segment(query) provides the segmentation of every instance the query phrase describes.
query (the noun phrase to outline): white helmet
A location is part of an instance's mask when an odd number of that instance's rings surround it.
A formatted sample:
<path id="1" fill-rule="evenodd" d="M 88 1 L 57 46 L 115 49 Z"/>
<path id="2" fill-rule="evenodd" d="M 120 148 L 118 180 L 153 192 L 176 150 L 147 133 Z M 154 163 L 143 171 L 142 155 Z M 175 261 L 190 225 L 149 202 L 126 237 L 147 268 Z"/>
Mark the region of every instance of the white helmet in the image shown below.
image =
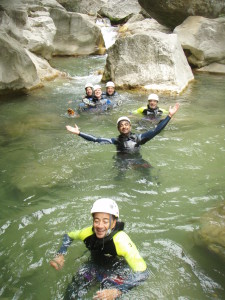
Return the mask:
<path id="1" fill-rule="evenodd" d="M 128 121 L 131 125 L 131 122 L 129 118 L 125 116 L 123 116 L 119 118 L 118 117 L 117 124 L 118 125 L 120 121 Z"/>
<path id="2" fill-rule="evenodd" d="M 98 89 L 101 89 L 101 86 L 99 85 L 94 85 L 93 89 L 94 91 Z"/>
<path id="3" fill-rule="evenodd" d="M 111 81 L 110 81 L 106 83 L 106 88 L 109 87 L 115 87 L 115 84 Z"/>
<path id="4" fill-rule="evenodd" d="M 93 88 L 93 84 L 91 83 L 86 83 L 85 88 L 85 90 L 88 86 L 89 87 Z"/>
<path id="5" fill-rule="evenodd" d="M 117 219 L 119 216 L 119 209 L 115 201 L 109 198 L 103 198 L 96 200 L 93 205 L 91 210 L 91 214 L 99 212 L 106 213 L 108 213 L 115 216 Z"/>
<path id="6" fill-rule="evenodd" d="M 159 101 L 159 98 L 157 94 L 151 94 L 148 96 L 148 100 L 152 100 Z"/>

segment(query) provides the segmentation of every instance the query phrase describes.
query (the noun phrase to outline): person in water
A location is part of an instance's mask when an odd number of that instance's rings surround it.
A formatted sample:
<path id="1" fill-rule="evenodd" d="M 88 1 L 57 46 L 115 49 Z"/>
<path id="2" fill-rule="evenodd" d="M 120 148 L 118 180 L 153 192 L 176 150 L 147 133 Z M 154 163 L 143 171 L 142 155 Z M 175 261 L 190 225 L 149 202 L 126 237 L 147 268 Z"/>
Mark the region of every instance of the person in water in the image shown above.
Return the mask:
<path id="1" fill-rule="evenodd" d="M 78 111 L 79 110 L 83 110 L 89 106 L 87 105 L 90 105 L 93 98 L 93 84 L 91 83 L 86 83 L 85 88 L 85 94 L 82 99 L 82 101 L 79 105 Z M 70 117 L 77 117 L 78 115 L 79 114 L 72 109 L 73 108 L 69 108 L 68 107 L 67 112 Z"/>
<path id="2" fill-rule="evenodd" d="M 58 271 L 64 266 L 64 257 L 68 248 L 74 240 L 80 240 L 84 242 L 91 255 L 89 260 L 86 265 L 82 266 L 78 273 L 74 276 L 71 284 L 67 287 L 65 299 L 79 299 L 87 293 L 89 288 L 94 281 L 100 282 L 101 289 L 97 291 L 93 299 L 115 299 L 132 288 L 138 285 L 148 278 L 149 274 L 146 263 L 140 254 L 135 245 L 124 231 L 124 222 L 119 221 L 119 209 L 115 201 L 109 198 L 102 198 L 95 201 L 91 209 L 91 213 L 93 218 L 93 225 L 82 229 L 70 232 L 64 235 L 62 244 L 55 258 L 50 261 L 50 265 Z"/>
<path id="3" fill-rule="evenodd" d="M 118 96 L 118 94 L 115 89 L 115 84 L 111 81 L 110 81 L 106 83 L 106 94 L 105 92 L 106 97 L 107 97 L 109 98 Z"/>
<path id="4" fill-rule="evenodd" d="M 135 152 L 139 151 L 140 146 L 144 144 L 153 138 L 163 130 L 168 123 L 172 117 L 177 111 L 180 108 L 178 102 L 174 107 L 170 107 L 168 116 L 159 123 L 154 130 L 150 130 L 145 132 L 141 134 L 135 134 L 131 132 L 131 122 L 129 118 L 125 116 L 121 117 L 117 120 L 117 127 L 120 134 L 117 138 L 105 138 L 97 137 L 81 132 L 75 123 L 75 127 L 67 125 L 66 128 L 68 131 L 81 137 L 89 141 L 105 144 L 114 144 L 116 147 L 118 152 L 128 153 Z"/>
<path id="5" fill-rule="evenodd" d="M 148 103 L 146 108 L 146 106 L 138 108 L 134 113 L 138 113 L 142 114 L 146 116 L 155 117 L 160 116 L 166 113 L 167 113 L 167 111 L 163 109 L 158 107 L 159 99 L 158 95 L 156 94 L 150 94 L 148 97 Z"/>

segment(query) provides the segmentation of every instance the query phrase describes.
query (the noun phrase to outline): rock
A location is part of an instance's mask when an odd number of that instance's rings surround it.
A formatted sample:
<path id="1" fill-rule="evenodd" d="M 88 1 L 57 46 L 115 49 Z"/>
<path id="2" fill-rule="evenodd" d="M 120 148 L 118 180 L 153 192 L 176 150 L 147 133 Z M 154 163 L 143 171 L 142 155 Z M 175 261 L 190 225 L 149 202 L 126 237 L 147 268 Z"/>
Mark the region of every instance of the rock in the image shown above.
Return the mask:
<path id="1" fill-rule="evenodd" d="M 69 11 L 96 16 L 97 16 L 98 11 L 100 10 L 103 5 L 107 3 L 107 0 L 100 0 L 96 1 L 90 0 L 58 0 L 59 3 Z"/>
<path id="2" fill-rule="evenodd" d="M 222 205 L 217 208 L 211 210 L 203 216 L 201 217 L 200 222 L 200 229 L 195 232 L 194 235 L 194 239 L 197 245 L 199 245 L 205 247 L 210 251 L 217 255 L 224 261 L 225 261 L 225 203 L 222 204 Z"/>
<path id="3" fill-rule="evenodd" d="M 180 93 L 188 84 L 194 78 L 190 67 L 185 56 L 176 34 L 167 34 L 157 31 L 149 31 L 145 33 L 137 33 L 132 35 L 119 38 L 112 47 L 108 48 L 108 55 L 102 81 L 112 80 L 118 87 L 125 88 L 133 87 L 149 89 L 156 92 L 175 93 Z"/>
<path id="4" fill-rule="evenodd" d="M 5 90 L 11 90 L 16 91 L 24 89 L 28 90 L 36 86 L 40 85 L 40 80 L 38 76 L 36 68 L 26 51 L 20 44 L 19 42 L 12 38 L 8 34 L 0 32 L 0 63 L 1 67 L 0 80 L 0 92 L 3 92 Z"/>
<path id="5" fill-rule="evenodd" d="M 145 19 L 138 21 L 134 21 L 130 20 L 121 27 L 120 28 L 119 32 L 123 34 L 123 36 L 132 34 L 139 33 L 154 31 L 158 31 L 166 33 L 171 33 L 171 30 L 165 26 L 162 25 L 157 22 L 156 20 L 147 18 L 149 19 Z"/>
<path id="6" fill-rule="evenodd" d="M 38 56 L 27 50 L 26 51 L 27 53 L 30 58 L 35 66 L 37 73 L 38 76 L 41 81 L 50 80 L 51 80 L 59 76 L 64 76 L 65 74 L 51 67 L 49 63 L 44 59 Z"/>
<path id="7" fill-rule="evenodd" d="M 197 69 L 194 71 L 201 72 L 211 73 L 220 74 L 225 74 L 225 63 L 223 60 L 223 64 L 221 63 L 213 63 L 199 69 Z"/>
<path id="8" fill-rule="evenodd" d="M 216 18 L 220 16 L 225 14 L 225 1 L 223 0 L 211 1 L 213 0 L 185 0 L 187 1 L 179 0 L 168 0 L 170 1 L 160 0 L 157 1 L 153 0 L 139 0 L 139 4 L 155 19 L 160 23 L 169 27 L 173 29 L 180 24 L 189 16 L 201 16 L 209 18 Z"/>
<path id="9" fill-rule="evenodd" d="M 188 59 L 189 63 L 199 68 L 207 65 L 214 62 L 218 62 L 225 59 L 225 18 L 210 19 L 202 17 L 196 16 L 192 16 L 194 17 L 189 17 L 180 25 L 175 28 L 174 33 L 177 34 L 183 48 L 189 52 Z"/>
<path id="10" fill-rule="evenodd" d="M 26 29 L 22 29 L 22 36 L 21 41 L 26 48 L 34 53 L 38 54 L 47 59 L 49 59 L 52 57 L 53 49 L 53 43 L 54 37 L 56 33 L 56 28 L 54 22 L 50 16 L 49 12 L 41 11 L 30 13 L 31 16 L 28 19 Z"/>
<path id="11" fill-rule="evenodd" d="M 53 55 L 79 55 L 100 54 L 104 53 L 105 49 L 104 41 L 102 35 L 100 28 L 86 15 L 81 14 L 77 13 L 69 13 L 60 9 L 50 9 L 50 14 L 52 18 L 57 29 L 54 39 L 53 45 L 54 49 Z"/>
<path id="12" fill-rule="evenodd" d="M 136 14 L 140 13 L 142 9 L 138 2 L 138 0 L 111 0 L 106 3 L 106 4 L 102 6 L 99 12 L 100 16 L 101 15 L 109 18 L 111 22 L 116 23 L 120 23 L 134 14 Z"/>

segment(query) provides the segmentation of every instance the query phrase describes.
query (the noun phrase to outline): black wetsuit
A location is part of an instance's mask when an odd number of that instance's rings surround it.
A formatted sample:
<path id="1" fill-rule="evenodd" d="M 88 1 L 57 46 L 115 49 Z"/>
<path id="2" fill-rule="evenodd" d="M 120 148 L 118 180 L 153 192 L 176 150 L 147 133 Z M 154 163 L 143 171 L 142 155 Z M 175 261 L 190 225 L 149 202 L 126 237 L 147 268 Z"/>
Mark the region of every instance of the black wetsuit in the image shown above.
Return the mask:
<path id="1" fill-rule="evenodd" d="M 168 115 L 165 119 L 160 122 L 154 130 L 150 130 L 144 133 L 140 134 L 129 133 L 128 135 L 124 135 L 120 134 L 117 138 L 104 138 L 98 137 L 100 138 L 84 133 L 80 132 L 80 136 L 85 139 L 89 141 L 105 144 L 112 144 L 116 145 L 117 151 L 120 152 L 127 152 L 127 153 L 139 151 L 141 145 L 145 144 L 147 142 L 153 138 L 163 130 L 170 120 L 171 119 Z"/>
<path id="2" fill-rule="evenodd" d="M 150 108 L 148 104 L 147 107 L 147 108 L 143 110 L 142 114 L 143 113 L 145 115 L 149 116 L 153 116 L 156 117 L 154 116 L 159 116 L 163 114 L 163 110 L 162 110 L 158 107 L 154 109 Z"/>

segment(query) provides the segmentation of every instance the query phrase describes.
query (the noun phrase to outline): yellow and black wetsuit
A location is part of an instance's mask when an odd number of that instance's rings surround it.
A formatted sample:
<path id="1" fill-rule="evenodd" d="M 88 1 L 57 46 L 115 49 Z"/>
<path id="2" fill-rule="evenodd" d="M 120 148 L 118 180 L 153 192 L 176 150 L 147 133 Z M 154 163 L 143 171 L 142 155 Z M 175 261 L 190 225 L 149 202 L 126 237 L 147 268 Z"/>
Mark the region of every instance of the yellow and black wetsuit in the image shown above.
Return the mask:
<path id="1" fill-rule="evenodd" d="M 148 277 L 148 273 L 146 264 L 144 260 L 140 255 L 135 245 L 123 230 L 124 224 L 123 222 L 117 222 L 115 228 L 110 235 L 102 239 L 98 239 L 93 231 L 93 227 L 89 227 L 79 230 L 70 232 L 64 236 L 62 245 L 58 253 L 61 254 L 65 254 L 69 245 L 71 244 L 73 240 L 82 240 L 91 253 L 91 257 L 90 274 L 87 275 L 87 269 L 85 273 L 86 278 L 91 276 L 93 276 L 93 262 L 95 265 L 94 277 L 101 282 L 110 282 L 115 287 L 124 292 L 138 285 Z M 121 270 L 116 272 L 117 276 L 115 278 L 115 273 L 111 276 L 108 271 L 109 269 L 109 263 L 111 260 L 115 266 L 115 258 L 124 258 L 132 271 L 132 275 L 124 277 L 120 275 Z M 105 264 L 107 272 L 104 275 L 104 270 L 103 265 Z"/>

